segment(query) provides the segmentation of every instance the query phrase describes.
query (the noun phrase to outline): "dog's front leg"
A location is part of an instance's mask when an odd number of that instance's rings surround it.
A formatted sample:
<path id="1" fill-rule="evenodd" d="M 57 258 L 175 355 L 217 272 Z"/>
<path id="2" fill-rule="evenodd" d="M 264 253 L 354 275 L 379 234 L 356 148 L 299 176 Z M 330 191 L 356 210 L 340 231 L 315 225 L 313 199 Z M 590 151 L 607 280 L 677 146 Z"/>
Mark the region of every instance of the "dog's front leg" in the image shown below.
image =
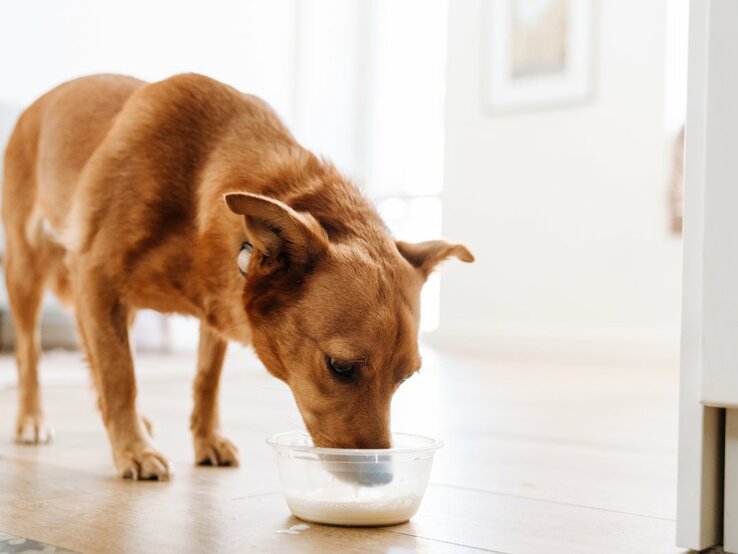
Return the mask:
<path id="1" fill-rule="evenodd" d="M 80 275 L 77 308 L 78 322 L 98 393 L 100 410 L 110 439 L 116 466 L 120 475 L 125 478 L 140 479 L 169 479 L 169 469 L 167 459 L 156 450 L 136 405 L 136 387 L 134 371 L 128 336 L 129 309 L 124 305 L 108 279 L 94 271 L 83 270 Z"/>
<path id="2" fill-rule="evenodd" d="M 239 462 L 237 447 L 220 433 L 218 401 L 219 383 L 227 342 L 219 336 L 203 322 L 201 321 L 197 373 L 194 384 L 194 406 L 191 418 L 191 428 L 193 436 L 196 464 L 201 465 L 226 466 L 237 466 Z"/>

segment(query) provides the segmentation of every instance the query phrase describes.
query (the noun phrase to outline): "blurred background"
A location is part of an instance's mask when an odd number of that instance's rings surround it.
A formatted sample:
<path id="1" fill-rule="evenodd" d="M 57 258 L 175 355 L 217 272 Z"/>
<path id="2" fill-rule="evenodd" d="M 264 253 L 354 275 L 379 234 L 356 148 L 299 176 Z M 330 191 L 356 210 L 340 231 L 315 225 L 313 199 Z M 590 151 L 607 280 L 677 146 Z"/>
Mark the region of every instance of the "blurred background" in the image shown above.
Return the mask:
<path id="1" fill-rule="evenodd" d="M 676 358 L 679 338 L 681 247 L 679 238 L 681 185 L 679 142 L 685 115 L 687 23 L 687 0 L 324 0 L 129 1 L 125 2 L 31 0 L 3 4 L 0 10 L 0 147 L 4 145 L 20 112 L 38 96 L 63 81 L 91 73 L 124 73 L 152 81 L 180 72 L 200 72 L 262 97 L 273 105 L 304 146 L 331 159 L 373 198 L 398 238 L 414 241 L 442 237 L 467 244 L 478 259 L 472 267 L 449 261 L 428 283 L 423 297 L 423 339 L 430 344 L 483 351 L 564 352 L 580 355 Z M 196 321 L 144 312 L 136 322 L 135 341 L 140 350 L 195 350 L 197 339 Z M 46 348 L 74 346 L 73 320 L 48 298 L 41 326 Z M 9 349 L 13 337 L 4 290 L 0 299 L 0 344 Z"/>

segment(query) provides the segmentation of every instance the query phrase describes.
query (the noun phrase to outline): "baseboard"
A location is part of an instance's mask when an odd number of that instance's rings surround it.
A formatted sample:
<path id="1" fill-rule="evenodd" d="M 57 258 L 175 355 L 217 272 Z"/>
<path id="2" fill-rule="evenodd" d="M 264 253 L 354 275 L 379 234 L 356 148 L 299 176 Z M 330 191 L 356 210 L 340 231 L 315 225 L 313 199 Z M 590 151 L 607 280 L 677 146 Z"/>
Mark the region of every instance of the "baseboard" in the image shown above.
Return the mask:
<path id="1" fill-rule="evenodd" d="M 476 330 L 453 331 L 441 330 L 422 335 L 423 342 L 432 347 L 460 354 L 496 357 L 513 357 L 532 360 L 551 359 L 563 361 L 605 364 L 654 365 L 677 368 L 679 357 L 679 337 L 674 331 L 663 329 L 610 329 L 596 330 L 526 329 L 511 326 Z"/>
<path id="2" fill-rule="evenodd" d="M 72 350 L 80 349 L 76 333 L 74 320 L 72 316 L 60 310 L 43 310 L 40 323 L 41 329 L 41 347 L 45 350 L 58 348 Z M 8 308 L 0 310 L 0 351 L 12 351 L 15 343 L 15 333 Z"/>

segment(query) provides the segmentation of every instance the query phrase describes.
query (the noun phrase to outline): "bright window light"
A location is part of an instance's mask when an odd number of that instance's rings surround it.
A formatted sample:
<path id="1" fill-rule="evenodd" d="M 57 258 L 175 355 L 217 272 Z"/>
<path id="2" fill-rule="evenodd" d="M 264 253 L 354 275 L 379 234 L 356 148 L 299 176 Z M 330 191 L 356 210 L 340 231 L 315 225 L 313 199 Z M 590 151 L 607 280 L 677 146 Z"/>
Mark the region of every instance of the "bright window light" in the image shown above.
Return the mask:
<path id="1" fill-rule="evenodd" d="M 379 212 L 396 238 L 410 242 L 419 242 L 440 237 L 442 212 L 440 199 L 436 197 L 428 197 L 406 198 L 393 197 L 382 200 L 377 203 Z M 440 278 L 438 274 L 432 274 L 421 292 L 421 331 L 428 332 L 438 329 L 440 309 Z"/>

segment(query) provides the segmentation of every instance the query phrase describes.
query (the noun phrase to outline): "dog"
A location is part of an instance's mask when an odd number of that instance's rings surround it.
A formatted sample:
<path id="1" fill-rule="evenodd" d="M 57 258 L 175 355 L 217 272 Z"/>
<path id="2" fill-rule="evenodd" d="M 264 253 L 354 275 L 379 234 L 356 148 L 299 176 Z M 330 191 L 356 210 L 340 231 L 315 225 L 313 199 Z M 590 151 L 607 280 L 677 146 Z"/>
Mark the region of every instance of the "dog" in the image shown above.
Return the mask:
<path id="1" fill-rule="evenodd" d="M 36 444 L 50 440 L 50 429 L 43 415 L 37 373 L 39 354 L 38 321 L 41 297 L 46 286 L 74 312 L 119 476 L 134 479 L 169 479 L 169 462 L 153 445 L 149 423 L 139 412 L 129 331 L 137 309 L 192 315 L 200 320 L 199 346 L 191 422 L 196 464 L 238 465 L 238 448 L 221 433 L 218 406 L 219 378 L 228 340 L 250 344 L 269 372 L 289 385 L 307 429 L 317 446 L 348 448 L 390 448 L 390 400 L 400 384 L 421 367 L 418 345 L 419 297 L 423 283 L 440 262 L 452 256 L 469 263 L 475 259 L 465 246 L 436 240 L 415 244 L 395 240 L 369 201 L 332 164 L 303 149 L 265 101 L 199 74 L 182 74 L 152 84 L 118 74 L 90 76 L 64 83 L 38 99 L 20 117 L 5 151 L 2 215 L 6 236 L 5 275 L 15 330 L 20 398 L 16 440 Z"/>

